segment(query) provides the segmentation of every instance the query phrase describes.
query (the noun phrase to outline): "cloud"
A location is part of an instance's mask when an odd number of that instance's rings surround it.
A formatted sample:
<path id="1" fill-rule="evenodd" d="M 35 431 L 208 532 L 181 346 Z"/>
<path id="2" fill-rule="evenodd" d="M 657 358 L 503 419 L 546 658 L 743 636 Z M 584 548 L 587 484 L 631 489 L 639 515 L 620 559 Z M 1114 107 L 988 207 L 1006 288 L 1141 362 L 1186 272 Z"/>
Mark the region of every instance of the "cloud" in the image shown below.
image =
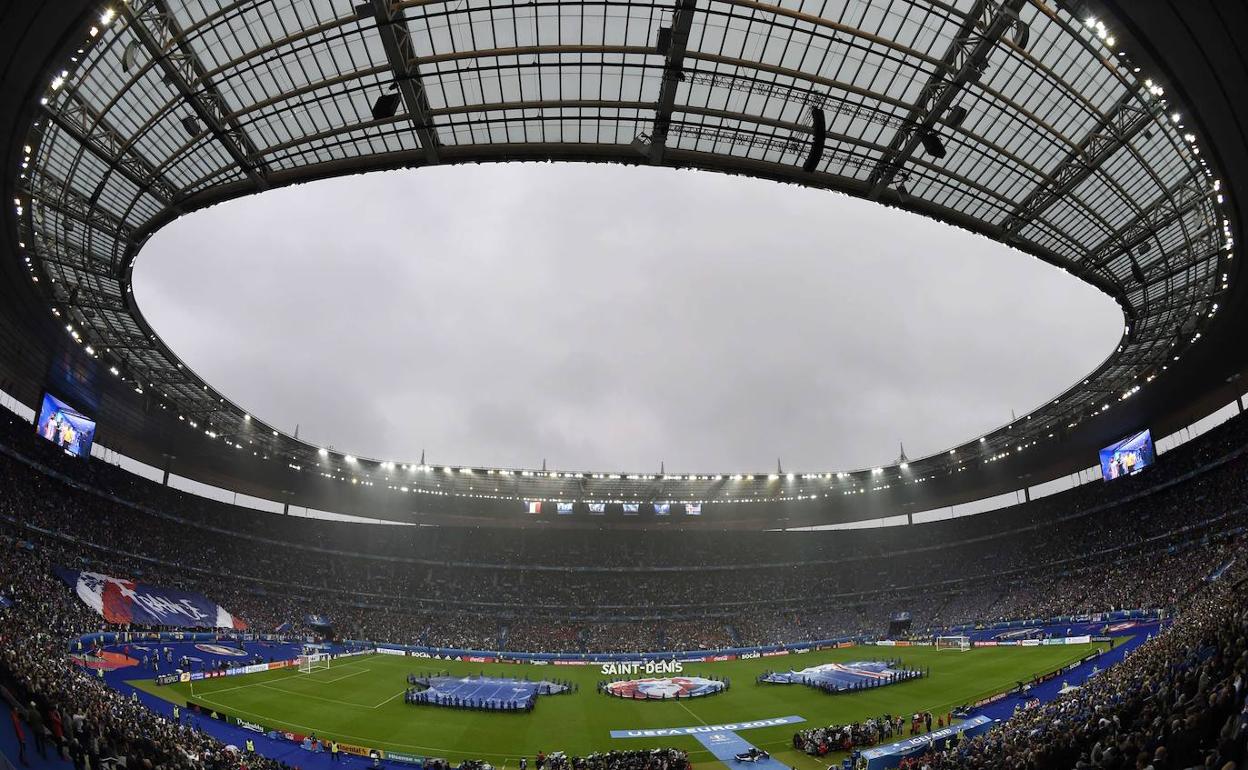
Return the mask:
<path id="1" fill-rule="evenodd" d="M 787 470 L 829 470 L 865 467 L 893 460 L 900 440 L 913 458 L 976 436 L 1048 400 L 1097 366 L 1118 339 L 1122 318 L 1109 298 L 1036 259 L 949 226 L 833 193 L 700 172 L 555 164 L 507 164 L 364 175 L 277 190 L 187 216 L 157 234 L 141 254 L 135 273 L 135 298 L 153 326 L 191 367 L 253 414 L 300 435 L 363 456 L 414 462 L 423 448 L 436 462 L 598 470 L 746 471 L 767 470 L 781 456 Z"/>

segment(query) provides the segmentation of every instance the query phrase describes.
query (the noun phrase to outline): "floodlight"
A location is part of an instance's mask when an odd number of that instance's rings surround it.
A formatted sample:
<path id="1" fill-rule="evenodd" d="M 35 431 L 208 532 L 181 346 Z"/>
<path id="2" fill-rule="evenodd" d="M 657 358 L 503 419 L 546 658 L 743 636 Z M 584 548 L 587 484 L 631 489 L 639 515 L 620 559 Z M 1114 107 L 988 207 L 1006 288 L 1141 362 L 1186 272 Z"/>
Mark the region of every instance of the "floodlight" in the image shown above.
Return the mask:
<path id="1" fill-rule="evenodd" d="M 942 141 L 938 135 L 934 132 L 929 130 L 921 133 L 921 141 L 925 151 L 929 155 L 939 159 L 945 157 L 947 153 Z"/>
<path id="2" fill-rule="evenodd" d="M 945 124 L 954 128 L 959 127 L 968 114 L 968 110 L 963 106 L 959 105 L 955 105 L 948 110 L 944 120 Z"/>
<path id="3" fill-rule="evenodd" d="M 386 92 L 377 97 L 372 106 L 371 114 L 374 120 L 379 120 L 388 119 L 394 117 L 397 111 L 400 100 L 400 95 L 396 92 Z"/>

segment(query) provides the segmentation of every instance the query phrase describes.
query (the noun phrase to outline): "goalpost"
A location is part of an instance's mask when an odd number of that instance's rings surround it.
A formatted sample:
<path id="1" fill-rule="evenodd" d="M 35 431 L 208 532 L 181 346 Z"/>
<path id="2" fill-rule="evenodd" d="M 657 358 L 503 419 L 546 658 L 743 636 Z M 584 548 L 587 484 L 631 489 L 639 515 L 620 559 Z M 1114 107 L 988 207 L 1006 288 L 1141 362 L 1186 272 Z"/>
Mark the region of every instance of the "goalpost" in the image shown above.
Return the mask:
<path id="1" fill-rule="evenodd" d="M 322 652 L 319 647 L 309 645 L 305 645 L 301 655 L 298 659 L 299 662 L 298 667 L 300 672 L 305 673 L 311 673 L 317 670 L 328 670 L 330 667 L 330 657 L 328 653 Z"/>
<path id="2" fill-rule="evenodd" d="M 969 636 L 962 635 L 960 636 L 938 636 L 935 640 L 935 649 L 940 650 L 947 650 L 968 651 L 973 648 Z"/>

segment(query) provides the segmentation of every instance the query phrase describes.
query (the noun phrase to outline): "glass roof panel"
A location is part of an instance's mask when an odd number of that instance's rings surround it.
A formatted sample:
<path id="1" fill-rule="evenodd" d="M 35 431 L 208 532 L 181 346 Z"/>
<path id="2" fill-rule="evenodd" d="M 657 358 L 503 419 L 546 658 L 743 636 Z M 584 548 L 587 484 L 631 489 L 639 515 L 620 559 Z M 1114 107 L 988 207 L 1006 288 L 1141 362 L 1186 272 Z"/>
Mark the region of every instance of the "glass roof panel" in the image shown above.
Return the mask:
<path id="1" fill-rule="evenodd" d="M 1221 227 L 1212 203 L 1191 206 L 1150 235 L 1130 234 L 1171 203 L 1168 191 L 1195 173 L 1206 192 L 1211 184 L 1164 104 L 1083 21 L 1043 4 L 1022 3 L 1019 17 L 1030 35 L 1022 48 L 1007 24 L 967 82 L 945 90 L 1000 9 L 991 2 L 981 18 L 967 19 L 975 0 L 779 0 L 697 0 L 685 42 L 668 33 L 681 17 L 678 3 L 467 0 L 451 4 L 406 0 L 395 4 L 400 52 L 392 62 L 374 12 L 331 0 L 267 0 L 225 5 L 209 0 L 169 1 L 169 18 L 127 5 L 47 98 L 59 121 L 91 133 L 92 150 L 51 121 L 37 130 L 31 220 L 49 273 L 119 296 L 112 262 L 137 246 L 126 234 L 167 212 L 167 196 L 194 203 L 203 195 L 239 195 L 383 157 L 392 164 L 470 161 L 523 150 L 526 157 L 559 157 L 701 166 L 841 189 L 958 222 L 1077 272 L 1134 309 L 1139 337 L 1053 412 L 1086 416 L 1088 403 L 1143 372 L 1158 343 L 1198 321 L 1216 280 Z M 173 355 L 158 345 L 127 353 L 134 365 L 169 373 L 170 393 L 201 402 L 202 383 L 170 363 Z M 815 108 L 826 116 L 827 142 L 811 173 L 802 169 L 811 151 Z M 99 316 L 100 332 L 139 334 L 138 320 L 112 311 Z M 1154 118 L 1121 141 L 1112 134 L 1132 110 L 1147 110 Z M 373 117 L 374 105 L 398 97 L 394 112 Z M 1127 237 L 1153 244 L 1127 256 Z M 427 129 L 437 136 L 427 149 L 418 136 Z M 151 39 L 163 53 L 164 64 L 152 59 Z M 226 415 L 234 406 L 204 404 Z M 948 107 L 966 110 L 959 122 Z"/>

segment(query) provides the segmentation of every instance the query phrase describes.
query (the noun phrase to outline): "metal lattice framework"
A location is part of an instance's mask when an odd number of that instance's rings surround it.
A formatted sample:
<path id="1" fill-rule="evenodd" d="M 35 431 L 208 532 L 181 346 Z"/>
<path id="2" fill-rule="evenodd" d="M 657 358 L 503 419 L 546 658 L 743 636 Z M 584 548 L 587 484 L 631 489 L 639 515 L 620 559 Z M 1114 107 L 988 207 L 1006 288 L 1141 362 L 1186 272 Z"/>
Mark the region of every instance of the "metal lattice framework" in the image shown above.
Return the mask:
<path id="1" fill-rule="evenodd" d="M 1214 318 L 1231 246 L 1213 175 L 1160 88 L 1142 80 L 1101 29 L 1038 0 L 677 0 L 585 2 L 566 0 L 314 0 L 134 0 L 106 9 L 80 54 L 50 76 L 19 183 L 21 252 L 53 310 L 84 345 L 140 390 L 147 389 L 198 431 L 295 467 L 346 475 L 344 460 L 255 422 L 187 369 L 147 326 L 131 299 L 130 266 L 150 233 L 186 211 L 277 186 L 361 170 L 492 160 L 556 159 L 703 168 L 832 189 L 902 207 L 987 235 L 1070 271 L 1116 299 L 1127 321 L 1121 344 L 1089 378 L 1015 425 L 947 454 L 912 462 L 919 480 L 1047 440 L 1132 394 L 1171 364 Z M 579 499 L 750 499 L 727 475 L 680 476 L 475 470 L 507 476 L 505 493 L 521 497 Z M 797 497 L 847 493 L 875 482 L 869 472 L 805 474 L 812 482 Z M 467 492 L 454 474 L 440 477 L 436 494 Z M 412 489 L 434 492 L 433 482 L 412 478 Z M 373 463 L 386 478 L 394 463 Z"/>

